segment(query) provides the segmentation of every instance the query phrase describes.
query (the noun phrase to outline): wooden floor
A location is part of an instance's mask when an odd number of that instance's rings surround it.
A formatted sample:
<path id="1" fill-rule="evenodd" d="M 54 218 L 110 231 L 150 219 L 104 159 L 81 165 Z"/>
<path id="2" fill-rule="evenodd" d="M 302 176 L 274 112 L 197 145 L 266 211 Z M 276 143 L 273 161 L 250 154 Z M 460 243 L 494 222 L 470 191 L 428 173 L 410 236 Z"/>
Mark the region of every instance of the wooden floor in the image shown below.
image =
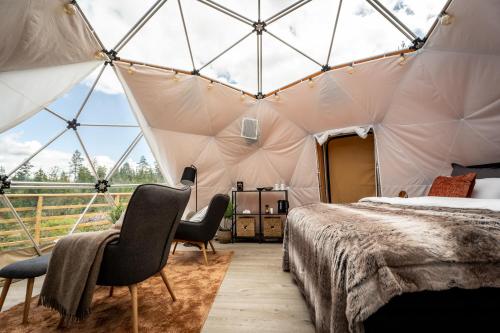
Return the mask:
<path id="1" fill-rule="evenodd" d="M 202 331 L 206 333 L 243 332 L 298 332 L 303 333 L 314 332 L 304 300 L 296 286 L 293 282 L 289 273 L 283 272 L 281 268 L 282 244 L 275 244 L 239 243 L 223 245 L 215 242 L 215 249 L 234 250 L 234 256 Z M 26 282 L 22 281 L 11 286 L 4 306 L 4 310 L 24 301 Z M 38 295 L 43 281 L 43 276 L 36 279 L 33 295 Z M 179 245 L 178 250 L 193 250 Z"/>
<path id="2" fill-rule="evenodd" d="M 306 305 L 297 287 L 293 282 L 289 273 L 283 272 L 281 268 L 282 250 L 282 244 L 271 244 L 239 243 L 224 245 L 216 243 L 217 248 L 235 251 L 233 259 L 202 331 L 206 333 L 243 332 L 299 332 L 303 333 L 314 332 Z"/>

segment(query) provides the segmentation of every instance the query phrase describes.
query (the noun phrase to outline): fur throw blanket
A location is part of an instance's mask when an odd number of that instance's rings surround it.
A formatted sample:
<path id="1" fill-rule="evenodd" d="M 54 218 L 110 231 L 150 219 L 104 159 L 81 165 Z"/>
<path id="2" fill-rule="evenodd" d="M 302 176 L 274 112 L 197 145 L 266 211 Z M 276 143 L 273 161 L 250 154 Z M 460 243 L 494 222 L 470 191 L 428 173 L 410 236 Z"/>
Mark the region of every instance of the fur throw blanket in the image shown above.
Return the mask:
<path id="1" fill-rule="evenodd" d="M 39 300 L 40 304 L 58 311 L 62 317 L 61 325 L 65 326 L 72 322 L 86 318 L 90 313 L 90 307 L 104 252 L 106 245 L 119 237 L 120 230 L 116 227 L 103 231 L 74 234 L 63 238 L 59 240 L 53 250 Z"/>
<path id="2" fill-rule="evenodd" d="M 289 214 L 285 230 L 283 268 L 290 271 L 305 297 L 318 332 L 363 332 L 363 321 L 398 294 L 427 290 L 442 290 L 454 287 L 470 289 L 484 287 L 500 287 L 500 213 L 487 210 L 474 210 L 416 207 L 369 203 L 357 203 L 345 205 L 315 204 L 293 209 Z"/>

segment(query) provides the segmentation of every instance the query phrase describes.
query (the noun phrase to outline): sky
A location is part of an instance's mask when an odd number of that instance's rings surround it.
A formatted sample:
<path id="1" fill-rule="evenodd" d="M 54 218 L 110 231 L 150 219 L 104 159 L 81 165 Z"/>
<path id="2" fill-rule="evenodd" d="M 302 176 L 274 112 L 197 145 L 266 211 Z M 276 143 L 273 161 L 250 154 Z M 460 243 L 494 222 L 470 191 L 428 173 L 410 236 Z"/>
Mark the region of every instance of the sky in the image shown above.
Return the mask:
<path id="1" fill-rule="evenodd" d="M 396 29 L 364 0 L 343 0 L 337 29 L 328 65 L 335 65 L 399 49 L 403 45 L 410 46 L 410 41 Z M 123 58 L 191 71 L 192 67 L 177 0 L 169 0 L 118 54 Z M 338 8 L 339 0 L 312 0 L 301 8 L 268 26 L 268 30 L 322 64 L 326 63 L 334 23 Z M 181 4 L 192 49 L 195 67 L 199 68 L 250 31 L 250 27 L 194 0 L 182 0 Z M 111 49 L 155 1 L 151 0 L 82 0 L 78 2 L 107 49 Z M 65 123 L 47 112 L 43 111 L 14 128 L 0 134 L 0 164 L 7 172 L 65 128 Z M 270 91 L 320 70 L 318 65 L 265 33 L 263 39 L 263 93 Z M 120 84 L 113 71 L 107 68 L 79 118 L 80 123 L 120 124 L 137 125 Z M 253 93 L 257 92 L 257 69 L 256 38 L 253 34 L 240 44 L 203 69 L 200 73 Z M 80 127 L 79 131 L 92 159 L 96 159 L 99 164 L 111 167 L 139 132 L 139 128 L 100 128 Z M 421 38 L 425 35 L 445 4 L 446 0 L 379 0 Z M 82 150 L 74 134 L 69 131 L 32 160 L 33 166 L 47 170 L 54 166 L 67 170 L 71 154 L 76 149 Z M 97 70 L 48 107 L 67 118 L 74 117 L 97 74 Z M 219 3 L 253 20 L 257 20 L 258 0 L 214 0 Z M 266 19 L 297 0 L 261 0 L 261 18 Z M 154 159 L 143 138 L 127 161 L 134 165 L 144 154 L 152 165 Z"/>

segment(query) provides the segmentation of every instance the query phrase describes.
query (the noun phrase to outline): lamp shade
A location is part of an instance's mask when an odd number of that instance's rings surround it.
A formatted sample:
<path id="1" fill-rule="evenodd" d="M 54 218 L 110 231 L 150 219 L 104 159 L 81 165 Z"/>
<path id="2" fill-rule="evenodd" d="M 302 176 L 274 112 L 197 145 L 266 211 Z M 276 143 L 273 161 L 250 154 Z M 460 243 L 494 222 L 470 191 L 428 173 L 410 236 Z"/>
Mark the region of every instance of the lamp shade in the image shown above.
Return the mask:
<path id="1" fill-rule="evenodd" d="M 197 169 L 193 166 L 188 166 L 190 167 L 185 167 L 181 178 L 181 183 L 188 186 L 191 186 L 195 184 L 195 180 L 197 172 Z"/>

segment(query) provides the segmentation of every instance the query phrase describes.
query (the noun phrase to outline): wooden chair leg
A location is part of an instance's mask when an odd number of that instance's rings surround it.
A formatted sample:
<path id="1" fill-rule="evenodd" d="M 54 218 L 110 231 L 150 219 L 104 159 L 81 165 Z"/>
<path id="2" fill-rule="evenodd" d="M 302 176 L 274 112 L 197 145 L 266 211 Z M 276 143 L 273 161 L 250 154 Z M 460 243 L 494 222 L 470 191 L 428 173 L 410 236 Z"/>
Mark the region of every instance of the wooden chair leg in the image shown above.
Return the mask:
<path id="1" fill-rule="evenodd" d="M 174 302 L 177 300 L 177 299 L 174 293 L 173 289 L 170 285 L 168 281 L 168 279 L 165 271 L 161 269 L 160 274 L 172 298 Z"/>
<path id="2" fill-rule="evenodd" d="M 205 260 L 205 264 L 208 265 L 208 260 L 207 256 L 205 243 L 201 242 L 203 243 L 200 243 L 202 252 L 203 252 L 204 260 Z"/>
<path id="3" fill-rule="evenodd" d="M 22 324 L 27 324 L 28 323 L 28 319 L 32 294 L 34 283 L 35 278 L 29 278 L 27 282 L 27 285 L 26 294 L 24 306 L 23 319 Z"/>
<path id="4" fill-rule="evenodd" d="M 216 251 L 213 244 L 211 240 L 208 242 L 212 250 L 213 254 L 216 254 Z"/>
<path id="5" fill-rule="evenodd" d="M 131 292 L 132 302 L 132 321 L 133 331 L 134 333 L 138 333 L 139 329 L 138 328 L 138 301 L 137 288 L 137 284 L 132 284 L 134 285 L 129 286 L 130 294 Z"/>
<path id="6" fill-rule="evenodd" d="M 0 298 L 0 311 L 1 311 L 5 300 L 11 284 L 12 280 L 13 279 L 7 278 L 9 279 L 5 279 L 4 284 Z"/>
<path id="7" fill-rule="evenodd" d="M 172 253 L 173 254 L 175 254 L 176 249 L 178 242 L 176 242 L 174 243 L 174 247 Z"/>
<path id="8" fill-rule="evenodd" d="M 114 286 L 111 286 L 109 292 L 109 297 L 112 297 L 114 292 Z"/>

